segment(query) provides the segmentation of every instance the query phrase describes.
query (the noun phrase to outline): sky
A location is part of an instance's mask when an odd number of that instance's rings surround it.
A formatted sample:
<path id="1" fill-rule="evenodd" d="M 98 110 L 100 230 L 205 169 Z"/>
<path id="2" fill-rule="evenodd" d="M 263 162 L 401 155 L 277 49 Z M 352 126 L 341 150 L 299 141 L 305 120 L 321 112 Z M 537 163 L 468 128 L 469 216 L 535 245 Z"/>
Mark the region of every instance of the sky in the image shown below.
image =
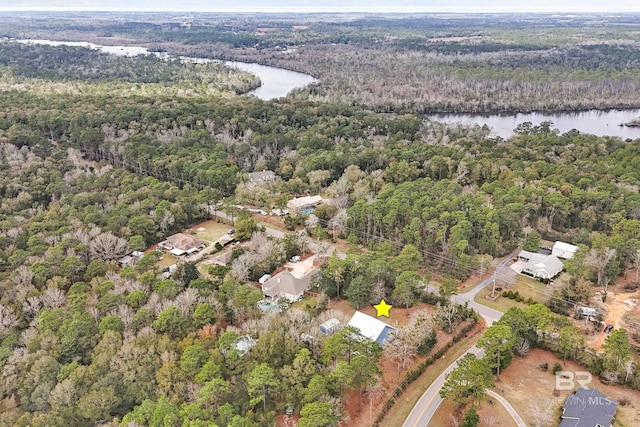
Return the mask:
<path id="1" fill-rule="evenodd" d="M 284 11 L 305 12 L 355 11 L 364 12 L 370 11 L 401 12 L 423 11 L 428 12 L 506 12 L 523 11 L 546 12 L 640 12 L 640 0 L 426 0 L 297 0 L 136 0 L 104 0 L 100 1 L 86 0 L 0 0 L 0 11 L 17 10 L 97 10 L 120 11 L 195 11 L 222 12 L 233 11 L 280 12 Z"/>

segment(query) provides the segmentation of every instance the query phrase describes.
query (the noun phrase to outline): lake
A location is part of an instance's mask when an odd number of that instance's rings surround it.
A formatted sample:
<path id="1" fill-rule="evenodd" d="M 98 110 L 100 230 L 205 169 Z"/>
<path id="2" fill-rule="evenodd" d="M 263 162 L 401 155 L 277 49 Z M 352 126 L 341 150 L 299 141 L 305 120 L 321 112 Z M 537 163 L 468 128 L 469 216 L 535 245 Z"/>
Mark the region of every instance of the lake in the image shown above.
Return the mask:
<path id="1" fill-rule="evenodd" d="M 432 119 L 446 123 L 462 123 L 468 125 L 486 125 L 492 129 L 492 134 L 506 139 L 514 134 L 513 130 L 522 122 L 530 122 L 534 125 L 538 125 L 544 121 L 553 121 L 553 127 L 563 133 L 575 129 L 583 133 L 588 133 L 600 136 L 615 136 L 624 139 L 633 139 L 640 138 L 640 128 L 625 127 L 619 125 L 640 117 L 640 108 L 631 110 L 593 110 L 573 112 L 544 113 L 540 112 L 484 115 L 480 114 L 441 114 L 429 115 Z M 318 80 L 309 75 L 279 68 L 252 63 L 225 61 L 225 65 L 256 74 L 262 82 L 262 86 L 248 93 L 264 100 L 270 100 L 286 96 L 291 90 L 303 87 Z M 147 54 L 152 54 L 164 58 L 169 56 L 165 53 L 151 52 L 146 47 L 128 46 L 106 46 L 85 42 L 68 42 L 44 40 L 17 40 L 22 43 L 45 44 L 55 46 L 64 45 L 85 47 L 123 56 L 133 56 Z M 181 61 L 203 63 L 221 61 L 205 58 L 181 57 Z"/>
<path id="2" fill-rule="evenodd" d="M 583 133 L 588 133 L 600 136 L 615 136 L 625 139 L 629 138 L 633 139 L 640 138 L 640 128 L 621 126 L 619 125 L 640 117 L 640 108 L 632 110 L 593 110 L 573 112 L 544 113 L 538 112 L 511 114 L 496 114 L 492 115 L 470 114 L 437 114 L 429 116 L 434 120 L 449 123 L 462 123 L 468 125 L 486 125 L 492 129 L 492 133 L 505 139 L 513 135 L 513 131 L 520 123 L 529 122 L 537 126 L 544 121 L 553 121 L 553 128 L 557 129 L 562 133 L 575 129 Z"/>
<path id="3" fill-rule="evenodd" d="M 195 63 L 220 62 L 227 66 L 255 74 L 260 78 L 262 85 L 258 88 L 248 93 L 248 95 L 253 95 L 263 100 L 271 100 L 286 96 L 291 90 L 301 88 L 318 80 L 309 75 L 289 70 L 252 63 L 248 63 L 233 61 L 222 61 L 211 59 L 180 56 L 180 60 L 184 62 Z M 165 53 L 153 52 L 144 47 L 134 46 L 107 46 L 86 42 L 76 42 L 41 40 L 16 40 L 20 43 L 42 44 L 56 46 L 62 45 L 83 47 L 121 56 L 132 56 L 152 54 L 162 58 L 170 57 Z"/>

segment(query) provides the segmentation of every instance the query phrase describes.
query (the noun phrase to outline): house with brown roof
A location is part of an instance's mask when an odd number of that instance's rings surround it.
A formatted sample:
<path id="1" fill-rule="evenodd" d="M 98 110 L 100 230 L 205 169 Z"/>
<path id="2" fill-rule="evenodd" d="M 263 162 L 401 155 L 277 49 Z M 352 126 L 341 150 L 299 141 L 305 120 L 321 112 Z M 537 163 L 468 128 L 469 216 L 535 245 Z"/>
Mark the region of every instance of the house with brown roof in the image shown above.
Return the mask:
<path id="1" fill-rule="evenodd" d="M 182 233 L 178 233 L 168 237 L 165 241 L 159 243 L 158 247 L 167 251 L 176 256 L 187 255 L 199 251 L 205 247 L 205 242 L 193 236 Z"/>

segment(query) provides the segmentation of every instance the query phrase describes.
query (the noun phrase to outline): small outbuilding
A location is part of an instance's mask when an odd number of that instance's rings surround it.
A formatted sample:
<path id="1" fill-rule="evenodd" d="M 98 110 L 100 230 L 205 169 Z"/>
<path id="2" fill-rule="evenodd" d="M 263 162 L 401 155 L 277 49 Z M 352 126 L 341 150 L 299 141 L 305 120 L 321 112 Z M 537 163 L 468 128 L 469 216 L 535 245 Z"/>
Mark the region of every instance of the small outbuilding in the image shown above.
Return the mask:
<path id="1" fill-rule="evenodd" d="M 397 329 L 378 319 L 357 310 L 349 321 L 347 325 L 356 328 L 363 336 L 376 342 L 382 346 L 391 340 L 393 332 Z"/>
<path id="2" fill-rule="evenodd" d="M 574 245 L 560 241 L 556 241 L 552 248 L 552 252 L 551 255 L 564 259 L 571 259 L 575 254 L 578 249 L 578 247 Z"/>
<path id="3" fill-rule="evenodd" d="M 335 318 L 331 318 L 321 324 L 319 327 L 320 332 L 325 335 L 331 335 L 339 330 L 340 326 L 340 322 L 339 320 Z"/>

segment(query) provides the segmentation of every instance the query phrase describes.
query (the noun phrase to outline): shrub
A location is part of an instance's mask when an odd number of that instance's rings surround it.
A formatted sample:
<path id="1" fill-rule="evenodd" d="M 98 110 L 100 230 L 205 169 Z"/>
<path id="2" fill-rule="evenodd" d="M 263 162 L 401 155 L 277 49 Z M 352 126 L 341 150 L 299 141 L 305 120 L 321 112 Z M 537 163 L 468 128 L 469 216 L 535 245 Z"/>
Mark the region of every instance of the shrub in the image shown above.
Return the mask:
<path id="1" fill-rule="evenodd" d="M 433 348 L 437 342 L 437 339 L 435 331 L 433 331 L 424 338 L 417 348 L 417 353 L 423 356 L 427 355 Z"/>
<path id="2" fill-rule="evenodd" d="M 561 364 L 557 362 L 556 362 L 553 367 L 552 370 L 552 374 L 554 375 L 558 372 L 563 370 L 563 368 Z"/>

